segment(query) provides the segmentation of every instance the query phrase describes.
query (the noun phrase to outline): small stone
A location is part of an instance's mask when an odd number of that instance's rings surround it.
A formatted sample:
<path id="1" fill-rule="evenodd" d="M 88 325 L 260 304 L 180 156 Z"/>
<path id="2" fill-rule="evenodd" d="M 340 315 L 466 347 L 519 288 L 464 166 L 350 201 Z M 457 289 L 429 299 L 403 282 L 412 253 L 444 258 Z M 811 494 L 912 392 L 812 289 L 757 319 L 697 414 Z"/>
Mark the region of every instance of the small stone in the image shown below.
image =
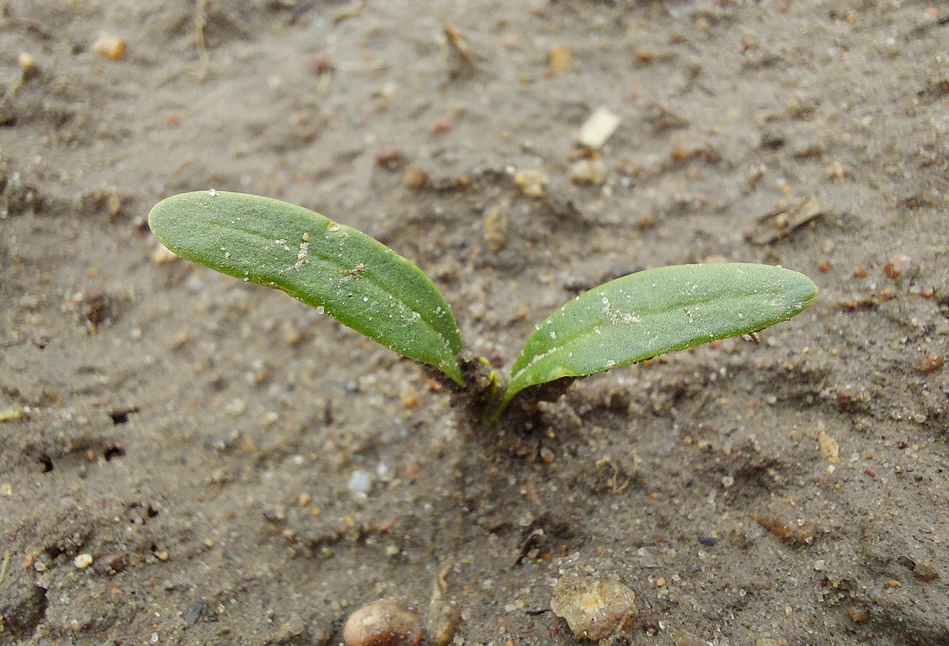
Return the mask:
<path id="1" fill-rule="evenodd" d="M 75 567 L 80 569 L 84 569 L 88 567 L 92 564 L 94 560 L 91 554 L 84 553 L 78 555 L 73 562 Z"/>
<path id="2" fill-rule="evenodd" d="M 901 253 L 897 253 L 890 257 L 883 267 L 884 274 L 891 279 L 896 279 L 905 274 L 909 273 L 912 268 L 912 262 L 909 256 Z"/>
<path id="3" fill-rule="evenodd" d="M 509 218 L 505 209 L 499 206 L 494 206 L 487 211 L 484 217 L 483 224 L 484 238 L 489 250 L 493 252 L 497 252 L 503 249 L 507 243 L 507 232 L 509 224 Z"/>
<path id="4" fill-rule="evenodd" d="M 105 34 L 98 37 L 91 45 L 91 50 L 99 55 L 113 60 L 117 60 L 123 57 L 127 47 L 127 43 L 125 39 L 119 36 L 112 34 Z"/>
<path id="5" fill-rule="evenodd" d="M 357 469 L 350 476 L 347 483 L 348 488 L 351 493 L 357 496 L 365 497 L 371 489 L 373 484 L 373 476 L 369 471 Z"/>
<path id="6" fill-rule="evenodd" d="M 681 131 L 673 135 L 673 147 L 671 153 L 672 160 L 678 163 L 684 163 L 694 158 L 700 158 L 706 161 L 710 156 L 709 143 L 707 139 L 695 133 L 687 131 Z"/>
<path id="7" fill-rule="evenodd" d="M 460 612 L 456 605 L 440 599 L 433 599 L 426 614 L 426 622 L 428 641 L 436 646 L 448 646 L 452 643 L 459 624 L 461 620 Z"/>
<path id="8" fill-rule="evenodd" d="M 913 571 L 917 577 L 925 581 L 932 581 L 939 578 L 939 574 L 934 565 L 931 562 L 925 561 L 917 563 Z"/>
<path id="9" fill-rule="evenodd" d="M 635 594 L 623 584 L 611 580 L 598 578 L 572 571 L 563 575 L 554 588 L 550 607 L 556 615 L 566 620 L 571 630 L 578 639 L 584 638 L 594 641 L 605 639 L 618 633 L 632 631 L 638 615 L 635 603 Z"/>
<path id="10" fill-rule="evenodd" d="M 154 264 L 160 265 L 172 262 L 178 259 L 177 255 L 163 245 L 158 244 L 153 251 L 151 255 L 151 259 Z"/>
<path id="11" fill-rule="evenodd" d="M 18 55 L 17 60 L 21 70 L 21 74 L 24 79 L 28 78 L 36 74 L 37 72 L 35 61 L 32 55 L 26 52 L 22 52 Z"/>
<path id="12" fill-rule="evenodd" d="M 615 132 L 621 121 L 620 117 L 605 107 L 600 107 L 587 119 L 580 129 L 578 140 L 581 145 L 592 150 L 599 150 Z"/>
<path id="13" fill-rule="evenodd" d="M 551 48 L 548 57 L 548 66 L 544 77 L 551 78 L 565 72 L 569 71 L 571 67 L 572 55 L 572 47 L 564 45 L 559 45 Z"/>
<path id="14" fill-rule="evenodd" d="M 411 190 L 419 190 L 425 186 L 428 181 L 428 174 L 423 170 L 412 165 L 408 165 L 404 168 L 403 175 L 403 182 L 405 186 Z"/>
<path id="15" fill-rule="evenodd" d="M 920 360 L 917 368 L 922 372 L 927 373 L 937 370 L 944 365 L 944 359 L 942 355 L 934 352 L 926 352 Z"/>
<path id="16" fill-rule="evenodd" d="M 422 623 L 419 616 L 395 601 L 380 600 L 365 605 L 353 612 L 347 620 L 343 630 L 343 638 L 347 646 L 415 646 L 421 642 L 423 636 Z"/>
<path id="17" fill-rule="evenodd" d="M 524 169 L 518 171 L 513 178 L 514 185 L 526 196 L 531 197 L 543 197 L 546 193 L 546 189 L 549 181 L 547 176 L 543 171 L 535 169 Z"/>
<path id="18" fill-rule="evenodd" d="M 242 399 L 236 398 L 226 404 L 223 409 L 225 413 L 234 416 L 240 416 L 246 411 L 247 405 Z"/>
<path id="19" fill-rule="evenodd" d="M 92 565 L 93 571 L 100 575 L 107 576 L 112 576 L 124 570 L 128 565 L 128 560 L 123 552 L 99 557 Z"/>
<path id="20" fill-rule="evenodd" d="M 854 606 L 849 606 L 844 609 L 854 623 L 862 623 L 868 621 L 870 617 L 870 613 L 866 608 Z"/>
<path id="21" fill-rule="evenodd" d="M 833 464 L 840 464 L 839 451 L 839 445 L 836 440 L 826 433 L 825 431 L 821 430 L 818 435 L 818 441 L 822 457 L 830 463 Z"/>
<path id="22" fill-rule="evenodd" d="M 2 483 L 0 486 L 0 496 L 9 497 L 13 495 L 13 489 L 11 483 Z"/>
<path id="23" fill-rule="evenodd" d="M 383 147 L 376 152 L 375 161 L 378 166 L 385 168 L 393 168 L 399 165 L 403 160 L 404 155 L 402 149 L 397 147 Z"/>
<path id="24" fill-rule="evenodd" d="M 589 185 L 598 186 L 603 185 L 606 181 L 606 168 L 604 162 L 599 159 L 582 159 L 573 164 L 570 170 L 570 178 L 573 183 L 579 185 Z"/>
<path id="25" fill-rule="evenodd" d="M 200 616 L 203 609 L 204 603 L 202 599 L 197 599 L 196 601 L 192 602 L 184 612 L 182 616 L 183 620 L 189 625 L 194 625 Z"/>
<path id="26" fill-rule="evenodd" d="M 298 637 L 302 635 L 306 632 L 306 625 L 303 619 L 296 613 L 291 613 L 285 622 L 280 626 L 277 637 L 287 642 L 292 638 Z"/>

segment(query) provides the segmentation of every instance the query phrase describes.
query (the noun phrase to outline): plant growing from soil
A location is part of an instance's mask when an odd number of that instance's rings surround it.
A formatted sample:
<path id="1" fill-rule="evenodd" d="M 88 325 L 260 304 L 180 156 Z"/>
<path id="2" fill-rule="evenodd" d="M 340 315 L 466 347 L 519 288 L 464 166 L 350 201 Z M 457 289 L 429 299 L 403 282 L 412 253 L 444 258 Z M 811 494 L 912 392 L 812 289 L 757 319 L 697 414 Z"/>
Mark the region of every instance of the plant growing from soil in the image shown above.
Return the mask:
<path id="1" fill-rule="evenodd" d="M 536 327 L 505 379 L 489 368 L 487 360 L 467 352 L 447 301 L 417 266 L 369 236 L 302 207 L 265 197 L 212 190 L 175 195 L 158 203 L 149 214 L 149 226 L 159 240 L 175 254 L 225 274 L 281 290 L 394 351 L 431 368 L 462 397 L 476 416 L 494 424 L 516 395 L 527 389 L 555 382 L 559 384 L 666 353 L 733 336 L 750 334 L 799 314 L 816 298 L 817 288 L 807 276 L 779 267 L 742 263 L 668 266 L 639 272 L 602 284 L 571 300 Z M 532 390 L 538 400 L 563 391 L 556 387 Z"/>

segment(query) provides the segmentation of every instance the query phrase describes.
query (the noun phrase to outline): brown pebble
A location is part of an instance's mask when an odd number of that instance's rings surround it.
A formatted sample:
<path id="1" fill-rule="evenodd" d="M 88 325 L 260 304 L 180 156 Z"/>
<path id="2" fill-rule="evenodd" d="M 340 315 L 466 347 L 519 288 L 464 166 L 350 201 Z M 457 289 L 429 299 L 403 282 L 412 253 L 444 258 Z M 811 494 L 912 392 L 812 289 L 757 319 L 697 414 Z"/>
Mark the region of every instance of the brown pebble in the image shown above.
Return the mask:
<path id="1" fill-rule="evenodd" d="M 123 57 L 127 47 L 127 42 L 122 37 L 111 34 L 105 34 L 98 37 L 91 45 L 91 50 L 99 55 L 113 60 L 117 60 Z"/>
<path id="2" fill-rule="evenodd" d="M 917 577 L 925 581 L 932 581 L 938 578 L 939 574 L 934 565 L 927 561 L 917 563 L 913 571 Z"/>
<path id="3" fill-rule="evenodd" d="M 867 268 L 863 265 L 859 265 L 854 268 L 853 273 L 854 278 L 867 278 Z"/>
<path id="4" fill-rule="evenodd" d="M 909 272 L 912 268 L 911 258 L 901 253 L 896 253 L 884 264 L 883 271 L 888 278 L 895 279 Z"/>
<path id="5" fill-rule="evenodd" d="M 347 646 L 415 646 L 421 642 L 423 636 L 422 623 L 420 617 L 396 601 L 380 600 L 364 605 L 351 614 L 343 628 L 343 638 Z"/>
<path id="6" fill-rule="evenodd" d="M 944 363 L 944 359 L 942 355 L 934 352 L 926 352 L 921 359 L 918 366 L 920 371 L 926 373 L 935 371 L 942 367 Z"/>
<path id="7" fill-rule="evenodd" d="M 653 613 L 645 610 L 642 614 L 642 620 L 644 627 L 648 634 L 657 634 L 661 629 L 661 624 L 657 616 Z"/>
<path id="8" fill-rule="evenodd" d="M 423 170 L 417 167 L 411 165 L 407 165 L 404 170 L 403 175 L 403 182 L 405 186 L 411 190 L 419 190 L 425 186 L 428 180 L 428 174 Z"/>
<path id="9" fill-rule="evenodd" d="M 849 606 L 844 609 L 854 623 L 862 623 L 870 619 L 870 614 L 868 610 L 864 608 L 856 606 Z"/>
<path id="10" fill-rule="evenodd" d="M 110 576 L 122 571 L 128 566 L 128 560 L 125 554 L 119 553 L 100 557 L 95 560 L 92 565 L 92 569 L 98 574 L 104 576 Z"/>
<path id="11" fill-rule="evenodd" d="M 695 133 L 687 131 L 679 131 L 673 137 L 673 148 L 671 154 L 672 159 L 677 163 L 683 163 L 693 158 L 700 158 L 706 161 L 709 157 L 709 143 L 707 139 Z"/>
<path id="12" fill-rule="evenodd" d="M 877 477 L 877 473 L 872 469 L 868 467 L 864 470 L 865 475 L 869 476 L 871 478 L 875 478 Z"/>
<path id="13" fill-rule="evenodd" d="M 438 118 L 433 121 L 431 129 L 432 133 L 437 134 L 444 134 L 449 132 L 452 130 L 452 126 L 451 122 L 447 119 L 443 118 Z"/>
<path id="14" fill-rule="evenodd" d="M 397 147 L 382 147 L 376 153 L 375 161 L 377 165 L 382 167 L 391 168 L 398 165 L 403 160 L 403 150 Z"/>
<path id="15" fill-rule="evenodd" d="M 812 544 L 818 532 L 812 522 L 795 523 L 774 512 L 767 512 L 763 513 L 753 512 L 751 518 L 771 533 L 790 543 L 801 546 Z"/>
<path id="16" fill-rule="evenodd" d="M 332 71 L 333 67 L 331 61 L 326 53 L 321 51 L 314 54 L 312 61 L 312 67 L 315 73 L 319 75 Z"/>

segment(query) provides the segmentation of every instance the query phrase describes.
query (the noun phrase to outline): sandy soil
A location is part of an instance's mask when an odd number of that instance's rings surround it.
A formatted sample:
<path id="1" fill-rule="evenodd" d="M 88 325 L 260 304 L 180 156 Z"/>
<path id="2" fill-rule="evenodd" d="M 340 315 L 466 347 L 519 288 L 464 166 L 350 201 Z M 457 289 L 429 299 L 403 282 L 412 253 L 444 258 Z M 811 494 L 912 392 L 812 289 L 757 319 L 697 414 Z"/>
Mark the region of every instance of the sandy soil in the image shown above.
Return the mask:
<path id="1" fill-rule="evenodd" d="M 310 2 L 303 0 L 10 0 L 2 4 L 0 291 L 0 644 L 338 644 L 346 616 L 366 601 L 393 597 L 432 617 L 425 643 L 519 645 L 575 642 L 549 610 L 553 583 L 569 571 L 624 584 L 636 593 L 639 618 L 624 642 L 638 644 L 949 644 L 949 500 L 947 338 L 949 331 L 949 24 L 939 3 L 894 0 L 617 2 L 460 0 L 453 2 Z M 823 291 L 807 313 L 762 334 L 758 346 L 740 338 L 582 380 L 531 427 L 473 429 L 415 366 L 279 293 L 241 283 L 162 256 L 144 221 L 150 207 L 164 195 L 212 187 L 258 193 L 297 202 L 374 235 L 423 267 L 444 292 L 473 350 L 508 365 L 535 323 L 582 289 L 640 268 L 723 258 L 779 264 L 810 274 Z M 621 116 L 622 124 L 585 169 L 578 167 L 577 129 L 601 105 Z M 542 171 L 549 183 L 539 198 L 522 194 L 512 176 L 523 169 Z M 102 33 L 124 38 L 128 49 L 114 61 L 91 47 Z"/>

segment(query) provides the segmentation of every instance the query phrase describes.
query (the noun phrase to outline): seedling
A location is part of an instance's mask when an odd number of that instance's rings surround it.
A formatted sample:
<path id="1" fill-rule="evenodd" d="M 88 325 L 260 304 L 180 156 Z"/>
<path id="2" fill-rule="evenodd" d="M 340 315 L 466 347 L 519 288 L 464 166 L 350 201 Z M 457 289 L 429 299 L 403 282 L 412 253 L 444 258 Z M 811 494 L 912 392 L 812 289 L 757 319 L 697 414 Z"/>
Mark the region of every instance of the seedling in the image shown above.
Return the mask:
<path id="1" fill-rule="evenodd" d="M 529 388 L 560 380 L 586 376 L 719 339 L 755 332 L 798 315 L 816 298 L 817 288 L 807 276 L 779 267 L 740 263 L 671 266 L 639 272 L 602 284 L 568 302 L 534 329 L 506 379 L 486 370 L 487 360 L 470 359 L 447 301 L 417 266 L 367 235 L 304 208 L 270 198 L 211 190 L 177 195 L 161 201 L 149 214 L 149 226 L 162 243 L 177 255 L 220 272 L 247 281 L 277 288 L 400 354 L 434 368 L 475 399 L 491 424 L 497 420 L 515 396 Z"/>

